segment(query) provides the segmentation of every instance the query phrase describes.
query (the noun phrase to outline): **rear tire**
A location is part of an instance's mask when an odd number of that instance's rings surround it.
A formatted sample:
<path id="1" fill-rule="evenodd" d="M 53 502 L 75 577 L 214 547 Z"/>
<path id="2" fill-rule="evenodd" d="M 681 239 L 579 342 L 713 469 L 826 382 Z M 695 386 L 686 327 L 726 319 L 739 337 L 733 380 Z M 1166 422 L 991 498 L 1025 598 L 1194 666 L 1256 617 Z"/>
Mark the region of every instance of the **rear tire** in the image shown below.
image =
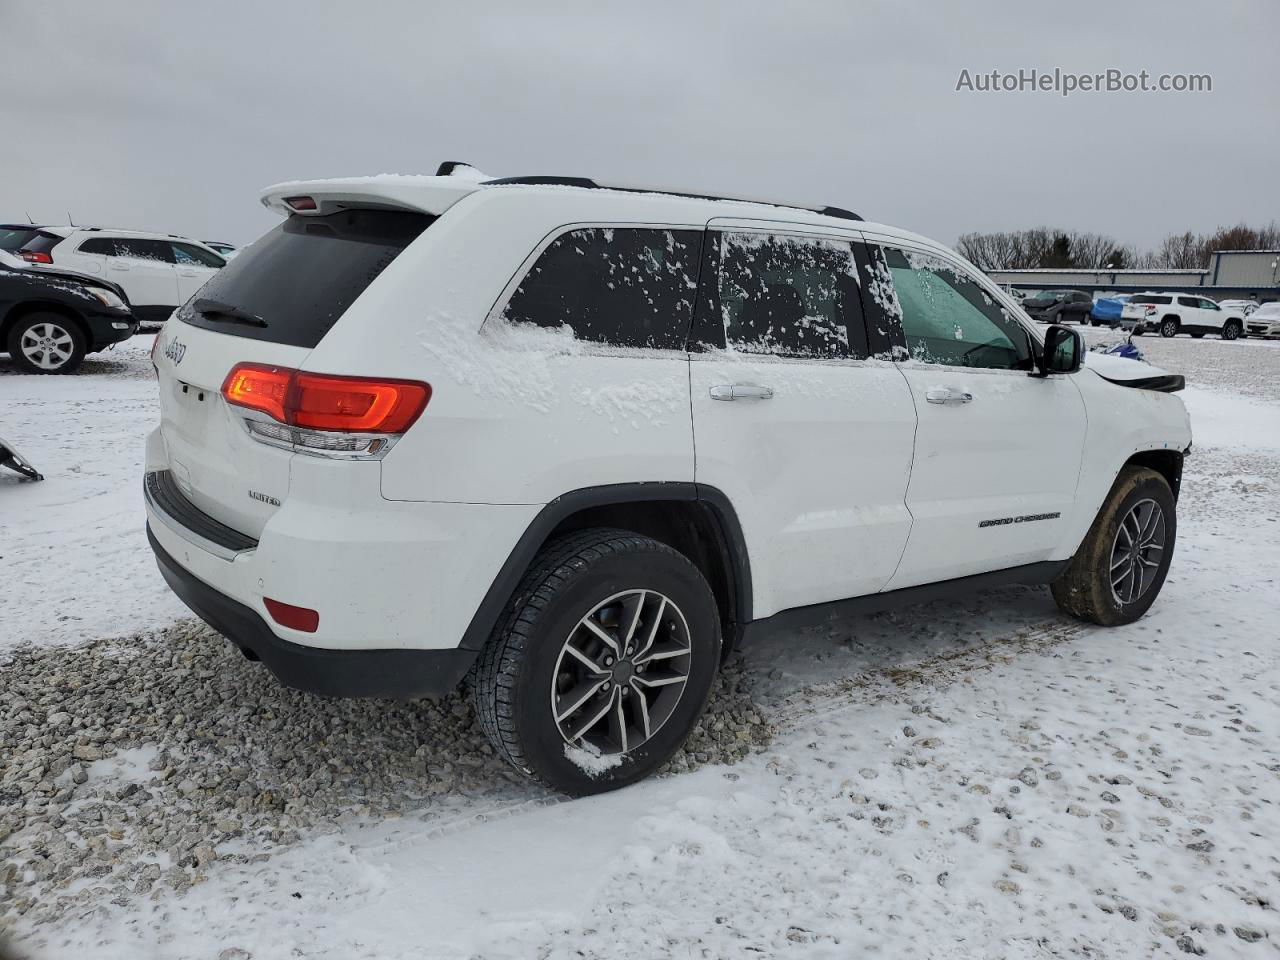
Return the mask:
<path id="1" fill-rule="evenodd" d="M 61 314 L 49 312 L 37 312 L 21 317 L 12 328 L 7 339 L 7 347 L 13 363 L 25 372 L 40 374 L 70 374 L 79 367 L 86 353 L 86 339 L 77 324 Z"/>
<path id="2" fill-rule="evenodd" d="M 1170 338 L 1174 337 L 1178 334 L 1180 325 L 1178 320 L 1173 318 L 1162 320 L 1159 329 L 1161 337 Z"/>
<path id="3" fill-rule="evenodd" d="M 1176 538 L 1176 504 L 1166 478 L 1147 467 L 1126 466 L 1121 472 L 1067 571 L 1050 586 L 1059 609 L 1083 620 L 1107 626 L 1128 624 L 1143 616 L 1158 597 L 1169 568 Z"/>
<path id="4" fill-rule="evenodd" d="M 640 780 L 665 764 L 684 742 L 704 710 L 720 660 L 720 623 L 715 599 L 702 573 L 686 557 L 659 541 L 623 530 L 596 527 L 555 539 L 540 552 L 507 606 L 471 674 L 472 699 L 483 730 L 501 756 L 522 772 L 562 793 L 579 796 L 612 790 Z"/>

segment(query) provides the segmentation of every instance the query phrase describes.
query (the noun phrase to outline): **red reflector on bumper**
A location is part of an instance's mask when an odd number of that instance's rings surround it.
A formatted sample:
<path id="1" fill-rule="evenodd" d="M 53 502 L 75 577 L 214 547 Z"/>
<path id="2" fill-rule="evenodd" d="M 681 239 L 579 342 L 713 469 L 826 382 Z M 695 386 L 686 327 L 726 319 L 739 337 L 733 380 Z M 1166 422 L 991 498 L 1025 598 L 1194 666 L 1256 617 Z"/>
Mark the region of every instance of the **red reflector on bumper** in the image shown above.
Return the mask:
<path id="1" fill-rule="evenodd" d="M 317 611 L 276 601 L 270 598 L 263 597 L 264 604 L 273 619 L 280 625 L 303 632 L 313 633 L 318 629 L 319 616 Z"/>

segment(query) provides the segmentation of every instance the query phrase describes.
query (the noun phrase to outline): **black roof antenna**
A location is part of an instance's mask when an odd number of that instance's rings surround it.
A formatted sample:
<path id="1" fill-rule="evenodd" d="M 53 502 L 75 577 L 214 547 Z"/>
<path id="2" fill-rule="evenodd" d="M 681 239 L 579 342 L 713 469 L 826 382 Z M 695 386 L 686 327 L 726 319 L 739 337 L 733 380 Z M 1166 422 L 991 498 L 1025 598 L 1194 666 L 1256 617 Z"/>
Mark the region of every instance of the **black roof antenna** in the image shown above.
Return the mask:
<path id="1" fill-rule="evenodd" d="M 29 211 L 25 213 L 28 217 L 28 220 L 30 224 L 34 225 L 34 221 L 31 217 Z"/>
<path id="2" fill-rule="evenodd" d="M 69 210 L 67 213 L 68 224 L 73 227 L 76 226 L 73 221 L 70 215 Z"/>

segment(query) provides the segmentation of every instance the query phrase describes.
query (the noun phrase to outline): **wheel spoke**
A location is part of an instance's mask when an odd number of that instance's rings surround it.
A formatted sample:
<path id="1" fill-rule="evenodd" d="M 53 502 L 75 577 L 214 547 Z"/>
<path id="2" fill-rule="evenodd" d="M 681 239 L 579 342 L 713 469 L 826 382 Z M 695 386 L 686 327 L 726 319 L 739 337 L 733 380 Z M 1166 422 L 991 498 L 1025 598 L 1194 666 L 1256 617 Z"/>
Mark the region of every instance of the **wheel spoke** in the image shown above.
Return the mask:
<path id="1" fill-rule="evenodd" d="M 627 611 L 629 623 L 622 641 L 623 650 L 629 650 L 641 618 L 647 593 L 641 590 L 636 596 L 633 609 Z"/>
<path id="2" fill-rule="evenodd" d="M 654 677 L 635 676 L 635 681 L 645 687 L 650 688 L 656 688 L 673 684 L 685 682 L 686 677 L 682 675 L 674 675 L 670 676 L 654 678 Z"/>
<path id="3" fill-rule="evenodd" d="M 608 681 L 607 677 L 597 681 L 575 688 L 570 697 L 566 697 L 570 702 L 570 706 L 562 710 L 558 710 L 556 720 L 560 722 L 565 720 L 577 711 L 589 700 L 604 687 Z"/>
<path id="4" fill-rule="evenodd" d="M 565 651 L 585 665 L 593 674 L 604 676 L 608 674 L 608 670 L 604 667 L 594 661 L 571 643 L 566 646 Z"/>
<path id="5" fill-rule="evenodd" d="M 616 721 L 618 728 L 618 740 L 622 752 L 626 753 L 628 749 L 627 723 L 623 704 L 624 698 L 624 688 L 620 688 L 615 698 L 616 708 Z"/>
<path id="6" fill-rule="evenodd" d="M 646 741 L 651 735 L 651 730 L 649 713 L 646 695 L 643 689 L 635 683 L 633 678 L 631 685 L 641 722 L 641 727 Z"/>
<path id="7" fill-rule="evenodd" d="M 662 596 L 659 603 L 658 608 L 649 627 L 647 638 L 643 648 L 635 653 L 635 663 L 645 662 L 647 653 L 653 646 L 667 606 L 667 598 Z"/>
<path id="8" fill-rule="evenodd" d="M 614 652 L 615 656 L 621 656 L 621 650 L 616 639 L 597 623 L 590 616 L 581 620 L 581 625 L 585 626 L 592 632 Z"/>
<path id="9" fill-rule="evenodd" d="M 618 696 L 616 691 L 606 698 L 603 706 L 575 729 L 567 738 L 572 742 L 580 741 L 585 734 L 608 714 Z"/>

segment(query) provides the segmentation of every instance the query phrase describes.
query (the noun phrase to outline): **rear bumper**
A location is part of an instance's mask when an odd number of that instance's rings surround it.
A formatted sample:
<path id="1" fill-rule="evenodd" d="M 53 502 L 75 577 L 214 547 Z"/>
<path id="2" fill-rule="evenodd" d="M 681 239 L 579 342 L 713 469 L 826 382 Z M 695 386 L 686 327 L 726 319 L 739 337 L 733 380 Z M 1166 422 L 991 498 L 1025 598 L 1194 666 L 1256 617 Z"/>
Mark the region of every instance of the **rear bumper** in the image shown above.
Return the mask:
<path id="1" fill-rule="evenodd" d="M 262 661 L 285 686 L 322 695 L 352 697 L 380 697 L 410 699 L 447 694 L 457 687 L 476 658 L 477 651 L 462 649 L 373 649 L 343 650 L 315 648 L 289 642 L 276 636 L 257 612 L 214 588 L 187 571 L 161 546 L 148 524 L 148 537 L 162 575 L 175 594 L 204 621 L 235 644 L 252 659 Z"/>

